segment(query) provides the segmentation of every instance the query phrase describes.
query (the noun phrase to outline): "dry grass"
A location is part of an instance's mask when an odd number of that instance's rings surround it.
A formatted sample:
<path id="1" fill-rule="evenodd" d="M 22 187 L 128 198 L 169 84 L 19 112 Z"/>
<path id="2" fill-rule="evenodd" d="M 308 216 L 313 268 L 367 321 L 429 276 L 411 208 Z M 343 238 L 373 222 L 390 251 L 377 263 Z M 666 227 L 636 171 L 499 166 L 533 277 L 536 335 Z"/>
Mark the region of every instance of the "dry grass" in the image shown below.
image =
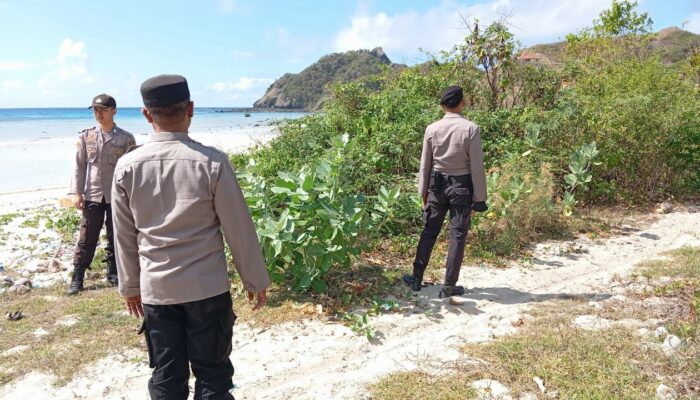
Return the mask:
<path id="1" fill-rule="evenodd" d="M 424 373 L 418 372 L 403 372 L 390 375 L 371 385 L 369 389 L 371 390 L 373 400 L 455 400 L 476 399 L 476 392 L 470 386 L 470 381 L 458 375 L 454 375 L 439 377 L 434 377 Z"/>
<path id="2" fill-rule="evenodd" d="M 0 383 L 5 383 L 14 378 L 32 371 L 40 371 L 55 374 L 58 378 L 57 385 L 68 381 L 82 366 L 111 354 L 135 347 L 145 349 L 145 345 L 141 335 L 136 334 L 141 322 L 135 318 L 122 314 L 122 304 L 116 291 L 107 289 L 86 291 L 75 297 L 64 296 L 64 286 L 51 289 L 37 289 L 26 295 L 21 295 L 6 293 L 0 295 L 0 305 L 4 311 L 22 309 L 24 318 L 18 321 L 10 321 L 4 318 L 0 324 L 0 353 L 21 345 L 30 346 L 25 350 L 14 354 L 0 357 Z M 60 324 L 67 319 L 75 319 L 75 324 L 71 326 Z M 40 328 L 48 333 L 44 336 L 34 335 Z"/>
<path id="3" fill-rule="evenodd" d="M 517 334 L 506 336 L 485 344 L 470 344 L 463 347 L 465 359 L 473 361 L 444 366 L 438 377 L 419 372 L 404 372 L 389 375 L 370 387 L 374 399 L 399 399 L 415 390 L 425 398 L 464 399 L 474 395 L 452 394 L 454 389 L 469 388 L 469 383 L 479 379 L 494 379 L 506 385 L 514 396 L 524 393 L 541 394 L 534 380 L 535 376 L 543 380 L 548 393 L 556 392 L 561 399 L 645 399 L 654 398 L 656 387 L 662 383 L 674 389 L 681 399 L 700 399 L 700 324 L 697 313 L 700 308 L 700 248 L 684 248 L 667 253 L 668 259 L 645 263 L 638 267 L 641 274 L 654 289 L 642 297 L 629 292 L 631 300 L 623 302 L 607 302 L 602 310 L 594 310 L 583 301 L 559 301 L 541 304 L 532 310 L 531 316 Z M 612 328 L 594 331 L 583 330 L 571 324 L 576 315 L 592 314 L 611 319 L 635 318 L 642 320 L 657 318 L 673 333 L 685 340 L 686 344 L 674 357 L 668 357 L 662 352 L 660 339 L 639 336 L 635 329 L 617 325 Z M 650 306 L 642 300 L 653 295 L 663 295 L 660 305 Z M 658 280 L 664 276 L 663 284 Z"/>

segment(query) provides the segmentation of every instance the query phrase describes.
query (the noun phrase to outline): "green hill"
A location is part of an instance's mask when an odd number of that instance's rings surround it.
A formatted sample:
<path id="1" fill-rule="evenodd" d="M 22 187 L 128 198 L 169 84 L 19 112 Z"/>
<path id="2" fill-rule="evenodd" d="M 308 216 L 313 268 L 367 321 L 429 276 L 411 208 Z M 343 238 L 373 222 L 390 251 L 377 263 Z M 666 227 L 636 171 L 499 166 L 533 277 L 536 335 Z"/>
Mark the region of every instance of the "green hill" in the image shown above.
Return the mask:
<path id="1" fill-rule="evenodd" d="M 660 55 L 662 60 L 666 64 L 673 64 L 685 59 L 695 49 L 700 49 L 700 36 L 691 32 L 685 31 L 676 27 L 668 27 L 654 34 L 649 44 L 651 53 Z M 561 62 L 565 48 L 567 42 L 556 42 L 558 43 L 543 44 L 535 45 L 527 49 L 527 52 L 543 55 L 545 58 L 538 60 L 543 63 L 550 64 L 557 64 Z"/>
<path id="2" fill-rule="evenodd" d="M 287 73 L 272 84 L 267 90 L 264 96 L 254 103 L 254 108 L 297 109 L 313 110 L 319 108 L 323 100 L 328 93 L 326 88 L 329 83 L 353 81 L 366 76 L 378 74 L 384 65 L 396 68 L 402 67 L 402 65 L 392 63 L 380 47 L 370 50 L 349 51 L 344 53 L 335 53 L 321 57 L 318 61 L 297 74 Z"/>

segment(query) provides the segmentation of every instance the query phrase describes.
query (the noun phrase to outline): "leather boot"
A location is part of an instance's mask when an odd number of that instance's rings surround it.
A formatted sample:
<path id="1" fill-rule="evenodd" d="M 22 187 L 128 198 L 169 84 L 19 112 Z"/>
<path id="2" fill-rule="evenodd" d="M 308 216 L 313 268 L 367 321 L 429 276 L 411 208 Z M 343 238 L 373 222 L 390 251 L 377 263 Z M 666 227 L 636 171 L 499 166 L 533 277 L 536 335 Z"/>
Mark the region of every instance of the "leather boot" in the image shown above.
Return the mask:
<path id="1" fill-rule="evenodd" d="M 116 260 L 113 258 L 109 259 L 107 259 L 107 268 L 106 279 L 109 284 L 113 287 L 119 286 L 118 285 L 118 277 L 117 273 Z"/>
<path id="2" fill-rule="evenodd" d="M 69 295 L 75 295 L 80 291 L 84 289 L 83 284 L 86 267 L 77 265 L 74 265 L 74 268 L 68 292 Z"/>

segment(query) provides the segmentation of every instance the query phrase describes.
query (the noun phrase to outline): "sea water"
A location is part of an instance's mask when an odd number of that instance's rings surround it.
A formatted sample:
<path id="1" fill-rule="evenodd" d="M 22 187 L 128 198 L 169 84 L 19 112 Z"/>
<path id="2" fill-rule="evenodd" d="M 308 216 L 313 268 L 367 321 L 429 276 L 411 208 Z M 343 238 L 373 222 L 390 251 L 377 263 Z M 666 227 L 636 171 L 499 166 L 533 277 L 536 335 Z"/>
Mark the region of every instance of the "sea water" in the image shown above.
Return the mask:
<path id="1" fill-rule="evenodd" d="M 0 109 L 0 193 L 30 190 L 41 188 L 68 187 L 74 165 L 76 140 L 81 130 L 95 126 L 92 111 L 86 108 L 28 108 L 24 109 Z M 287 112 L 249 112 L 226 108 L 196 108 L 190 131 L 193 137 L 205 144 L 219 147 L 226 151 L 243 148 L 252 141 L 270 134 L 271 129 L 270 125 L 278 121 L 300 117 L 305 113 Z M 132 133 L 135 137 L 137 144 L 145 143 L 152 129 L 142 115 L 140 108 L 118 108 L 115 123 L 121 128 Z"/>

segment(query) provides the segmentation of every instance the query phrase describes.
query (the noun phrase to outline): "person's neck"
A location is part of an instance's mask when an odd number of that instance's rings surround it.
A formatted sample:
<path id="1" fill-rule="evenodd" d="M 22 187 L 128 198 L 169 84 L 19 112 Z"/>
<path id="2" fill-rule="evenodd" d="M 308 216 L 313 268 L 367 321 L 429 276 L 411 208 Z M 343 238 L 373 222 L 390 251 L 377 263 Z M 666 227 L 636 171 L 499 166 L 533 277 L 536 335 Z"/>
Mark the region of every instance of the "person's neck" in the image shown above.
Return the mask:
<path id="1" fill-rule="evenodd" d="M 172 126 L 159 126 L 153 123 L 154 133 L 170 133 L 174 132 L 183 133 L 188 133 L 189 126 L 182 125 Z"/>
<path id="2" fill-rule="evenodd" d="M 115 122 L 111 122 L 111 124 L 100 124 L 100 127 L 103 132 L 108 132 L 112 130 L 115 126 Z"/>

